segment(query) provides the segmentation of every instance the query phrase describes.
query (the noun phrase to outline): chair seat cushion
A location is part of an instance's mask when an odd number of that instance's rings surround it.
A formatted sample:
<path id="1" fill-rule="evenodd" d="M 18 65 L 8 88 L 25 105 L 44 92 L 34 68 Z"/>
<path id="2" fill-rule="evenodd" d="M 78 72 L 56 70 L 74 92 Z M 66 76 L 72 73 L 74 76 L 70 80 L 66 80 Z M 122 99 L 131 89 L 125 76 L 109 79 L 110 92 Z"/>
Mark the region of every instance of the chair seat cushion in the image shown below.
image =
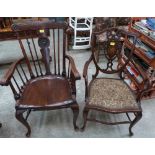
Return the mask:
<path id="1" fill-rule="evenodd" d="M 71 88 L 69 82 L 66 78 L 55 76 L 44 76 L 46 77 L 42 77 L 36 78 L 32 80 L 27 84 L 23 90 L 22 96 L 21 97 L 17 104 L 21 107 L 26 107 L 31 106 L 29 107 L 34 107 L 59 106 L 73 103 Z"/>
<path id="2" fill-rule="evenodd" d="M 136 101 L 134 96 L 130 89 L 127 85 L 123 80 L 115 79 L 103 78 L 99 78 L 92 81 L 89 86 L 89 96 L 88 105 L 97 107 L 102 108 L 106 110 L 110 110 L 111 112 L 120 111 L 138 111 L 140 110 L 139 106 Z"/>

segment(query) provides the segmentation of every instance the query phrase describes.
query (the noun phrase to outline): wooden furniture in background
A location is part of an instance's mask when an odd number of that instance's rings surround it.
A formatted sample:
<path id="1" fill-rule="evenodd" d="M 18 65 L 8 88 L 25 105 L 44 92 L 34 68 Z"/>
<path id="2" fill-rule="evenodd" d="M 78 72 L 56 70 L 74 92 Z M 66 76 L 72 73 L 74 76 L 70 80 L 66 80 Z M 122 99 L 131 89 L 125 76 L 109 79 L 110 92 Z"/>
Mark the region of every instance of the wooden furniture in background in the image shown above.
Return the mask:
<path id="1" fill-rule="evenodd" d="M 132 128 L 140 119 L 142 116 L 142 111 L 140 102 L 141 98 L 141 94 L 136 98 L 133 93 L 129 87 L 124 81 L 124 70 L 127 65 L 130 61 L 133 52 L 135 48 L 136 38 L 135 36 L 122 30 L 115 28 L 109 28 L 99 32 L 93 32 L 92 37 L 92 53 L 90 58 L 85 64 L 83 72 L 83 76 L 85 80 L 85 100 L 86 104 L 83 113 L 84 120 L 84 124 L 81 130 L 83 131 L 85 129 L 87 121 L 94 121 L 100 123 L 111 125 L 120 124 L 125 124 L 130 123 L 129 130 L 130 136 L 133 135 Z M 100 111 L 106 113 L 115 114 L 126 114 L 128 119 L 124 121 L 108 122 L 99 120 L 95 118 L 88 118 L 88 114 L 90 110 L 95 110 Z M 121 40 L 122 36 L 125 37 L 131 36 L 134 37 L 134 43 L 131 50 L 129 55 L 124 64 L 119 61 L 122 57 L 122 53 L 124 49 L 125 44 Z M 103 51 L 105 56 L 103 61 L 99 63 L 96 61 L 95 54 L 99 47 L 97 39 L 99 35 L 103 34 L 105 33 L 106 40 L 103 44 Z M 90 79 L 88 76 L 88 68 L 91 62 L 94 64 L 96 70 L 94 75 L 92 75 L 92 80 L 88 81 Z M 115 74 L 119 75 L 118 78 L 105 78 L 104 74 Z M 131 117 L 130 113 L 131 114 L 136 117 Z"/>
<path id="2" fill-rule="evenodd" d="M 155 56 L 153 57 L 148 56 L 149 52 L 150 51 L 146 51 L 143 47 L 136 44 L 136 46 L 132 60 L 132 61 L 129 65 L 127 71 L 127 75 L 130 80 L 131 78 L 133 89 L 134 87 L 135 91 L 136 94 L 140 92 L 145 89 L 147 90 L 145 90 L 143 99 L 147 99 L 155 97 Z M 148 35 L 147 33 L 142 31 L 135 26 L 135 23 L 143 19 L 147 19 L 144 17 L 140 17 L 142 18 L 132 18 L 131 22 L 129 25 L 129 31 L 135 33 L 139 36 L 138 41 L 139 39 L 139 42 L 145 45 L 149 48 L 155 53 L 155 39 L 151 38 L 150 33 L 148 28 Z M 127 50 L 129 49 L 130 50 L 132 46 L 132 41 L 129 41 L 127 38 L 126 42 Z M 123 59 L 126 59 L 127 52 L 126 54 Z M 138 71 L 136 70 L 140 71 L 140 74 L 136 72 Z"/>
<path id="3" fill-rule="evenodd" d="M 79 110 L 78 105 L 76 99 L 76 80 L 80 80 L 80 76 L 75 66 L 74 61 L 70 56 L 66 54 L 66 33 L 67 25 L 64 23 L 54 23 L 50 21 L 36 21 L 32 22 L 13 24 L 12 28 L 16 33 L 24 58 L 18 60 L 12 64 L 0 82 L 0 85 L 5 86 L 9 85 L 12 90 L 14 97 L 16 101 L 15 109 L 16 109 L 15 115 L 18 121 L 20 121 L 27 129 L 26 137 L 29 137 L 31 132 L 27 119 L 31 111 L 50 110 L 66 108 L 71 108 L 74 114 L 73 121 L 74 129 L 77 130 L 76 121 L 78 116 Z M 32 31 L 37 31 L 39 35 L 37 40 L 32 37 L 27 36 L 27 32 Z M 43 63 L 40 62 L 38 58 L 38 52 L 41 52 L 43 59 Z M 47 38 L 46 31 L 50 30 L 51 34 L 51 38 Z M 26 40 L 21 38 L 20 33 L 21 31 L 24 32 Z M 29 52 L 31 56 L 32 62 L 29 60 L 27 55 Z M 50 58 L 50 53 L 52 53 L 52 62 L 49 64 Z M 23 115 L 26 111 L 27 113 L 26 117 Z"/>
<path id="4" fill-rule="evenodd" d="M 95 29 L 98 31 L 102 30 L 101 31 L 106 28 L 115 27 L 124 26 L 128 26 L 128 25 L 130 22 L 131 18 L 129 17 L 95 17 L 94 19 L 95 25 Z"/>
<path id="5" fill-rule="evenodd" d="M 23 22 L 24 23 L 28 21 L 40 21 L 49 20 L 46 18 L 27 18 L 29 17 L 25 18 L 14 18 L 5 17 L 1 18 L 1 20 L 3 22 L 1 22 L 0 26 L 1 25 L 0 32 L 0 41 L 12 40 L 16 40 L 17 38 L 16 33 L 12 31 L 11 26 L 13 24 L 19 23 Z M 32 30 L 28 32 L 27 31 L 27 35 L 32 35 L 33 37 L 37 37 L 38 35 L 37 31 Z M 24 32 L 21 31 L 19 34 L 22 38 L 23 37 L 25 36 Z M 2 23 L 4 23 L 6 24 L 2 24 Z M 50 33 L 48 32 L 47 32 L 48 34 Z"/>
<path id="6" fill-rule="evenodd" d="M 26 17 L 24 18 L 25 17 L 18 18 L 20 17 L 16 18 L 18 17 L 14 18 L 4 17 L 3 16 L 2 21 L 5 22 L 4 27 L 0 29 L 0 41 L 16 40 L 17 40 L 17 36 L 15 32 L 13 30 L 12 32 L 11 25 L 14 24 L 23 23 L 23 24 L 27 22 L 42 21 L 48 21 L 48 18 L 37 18 L 39 17 L 33 18 Z M 28 37 L 32 37 L 34 38 L 38 37 L 39 34 L 38 31 L 34 30 L 29 30 L 26 32 L 26 36 Z M 25 35 L 25 32 L 24 31 L 20 31 L 18 34 L 19 36 L 21 36 L 19 37 L 24 39 Z M 3 65 L 9 65 L 13 62 L 11 61 L 7 61 L 9 62 L 0 62 L 0 66 Z M 50 35 L 49 31 L 46 31 L 46 35 L 48 36 Z M 8 54 L 9 56 L 9 53 Z"/>

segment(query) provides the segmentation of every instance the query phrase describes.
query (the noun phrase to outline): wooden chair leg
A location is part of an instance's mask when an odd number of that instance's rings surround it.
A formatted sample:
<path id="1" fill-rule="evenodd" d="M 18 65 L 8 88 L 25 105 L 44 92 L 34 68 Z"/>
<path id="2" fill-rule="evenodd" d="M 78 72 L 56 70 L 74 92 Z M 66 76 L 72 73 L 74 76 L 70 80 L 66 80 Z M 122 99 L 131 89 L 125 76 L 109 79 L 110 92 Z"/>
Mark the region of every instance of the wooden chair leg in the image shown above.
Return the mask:
<path id="1" fill-rule="evenodd" d="M 131 123 L 129 127 L 129 136 L 133 136 L 133 134 L 132 130 L 131 130 L 134 125 L 140 120 L 142 116 L 142 112 L 138 112 L 136 116 L 135 117 L 135 118 Z"/>
<path id="2" fill-rule="evenodd" d="M 21 122 L 27 129 L 26 137 L 30 137 L 31 131 L 31 129 L 28 123 L 24 117 L 23 116 L 23 112 L 24 114 L 25 110 L 16 110 L 16 111 L 15 115 L 17 120 Z"/>
<path id="3" fill-rule="evenodd" d="M 71 107 L 71 108 L 73 112 L 73 120 L 74 130 L 77 131 L 79 130 L 79 128 L 76 124 L 79 113 L 79 108 L 78 104 L 76 105 Z"/>
<path id="4" fill-rule="evenodd" d="M 85 129 L 87 121 L 87 118 L 89 110 L 88 109 L 84 109 L 83 114 L 84 124 L 82 128 L 80 130 L 83 132 Z"/>

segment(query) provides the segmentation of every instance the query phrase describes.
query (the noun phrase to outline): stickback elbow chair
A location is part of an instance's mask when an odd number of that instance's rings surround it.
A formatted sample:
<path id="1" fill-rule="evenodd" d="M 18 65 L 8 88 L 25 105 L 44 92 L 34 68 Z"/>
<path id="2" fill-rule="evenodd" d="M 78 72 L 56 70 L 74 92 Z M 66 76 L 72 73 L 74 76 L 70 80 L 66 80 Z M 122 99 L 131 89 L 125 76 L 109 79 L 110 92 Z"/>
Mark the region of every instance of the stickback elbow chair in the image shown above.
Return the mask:
<path id="1" fill-rule="evenodd" d="M 27 129 L 26 137 L 29 137 L 31 132 L 27 119 L 31 111 L 48 110 L 60 109 L 65 108 L 71 108 L 73 112 L 73 120 L 74 130 L 79 129 L 76 125 L 76 121 L 78 116 L 79 110 L 78 105 L 76 101 L 76 80 L 80 80 L 80 76 L 75 66 L 74 60 L 70 56 L 66 54 L 66 31 L 67 27 L 68 27 L 66 23 L 54 23 L 51 21 L 34 21 L 36 22 L 19 23 L 12 26 L 12 30 L 16 32 L 20 47 L 24 56 L 25 57 L 21 59 L 12 64 L 0 82 L 1 85 L 9 85 L 13 91 L 14 97 L 16 101 L 15 109 L 16 109 L 15 115 L 18 121 L 20 121 Z M 34 30 L 38 31 L 38 38 L 34 38 L 29 34 L 29 30 Z M 26 39 L 22 39 L 19 34 L 20 31 L 24 32 Z M 46 32 L 50 30 L 51 37 L 47 37 Z M 40 62 L 39 54 L 43 57 Z M 50 64 L 50 54 L 52 58 L 52 62 Z M 26 111 L 27 113 L 26 117 L 23 115 Z"/>
<path id="2" fill-rule="evenodd" d="M 83 72 L 83 76 L 85 80 L 85 102 L 86 104 L 83 113 L 84 120 L 84 124 L 81 130 L 84 131 L 87 121 L 94 121 L 100 123 L 111 125 L 119 124 L 123 124 L 130 123 L 129 130 L 130 135 L 133 135 L 132 128 L 140 119 L 142 116 L 142 111 L 140 103 L 140 98 L 136 98 L 135 96 L 129 87 L 124 81 L 124 73 L 126 66 L 129 62 L 132 56 L 132 54 L 135 48 L 136 38 L 137 37 L 132 34 L 116 28 L 108 28 L 98 32 L 93 32 L 92 37 L 92 54 L 89 60 L 85 64 Z M 117 121 L 113 122 L 97 120 L 96 118 L 92 118 L 88 117 L 89 110 L 95 110 L 111 114 L 126 114 L 128 119 L 123 121 Z M 124 54 L 125 45 L 124 37 L 126 38 L 130 36 L 134 38 L 132 49 L 126 61 L 122 64 L 120 60 L 122 57 L 123 52 Z M 105 40 L 103 43 L 103 51 L 105 56 L 102 62 L 98 63 L 95 57 L 95 53 L 100 46 L 97 45 L 98 42 L 97 39 L 101 34 L 105 36 Z M 91 61 L 95 67 L 95 73 L 90 81 L 88 76 L 90 76 L 88 69 Z M 105 78 L 104 74 L 105 75 L 110 74 L 114 74 L 118 75 L 118 78 Z M 131 117 L 131 113 L 132 113 L 134 117 Z"/>

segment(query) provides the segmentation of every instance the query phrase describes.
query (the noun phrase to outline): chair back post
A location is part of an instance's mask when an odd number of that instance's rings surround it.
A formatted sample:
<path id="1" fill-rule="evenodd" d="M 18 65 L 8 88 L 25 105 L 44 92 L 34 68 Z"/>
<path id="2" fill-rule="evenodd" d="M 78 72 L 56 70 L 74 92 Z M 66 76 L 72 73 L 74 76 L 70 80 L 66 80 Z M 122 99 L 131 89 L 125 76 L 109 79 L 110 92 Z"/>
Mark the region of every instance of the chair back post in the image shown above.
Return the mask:
<path id="1" fill-rule="evenodd" d="M 38 40 L 38 44 L 40 48 L 40 53 L 41 51 L 43 61 L 45 66 L 46 74 L 47 75 L 51 75 L 50 66 L 50 49 L 49 48 L 50 42 L 48 38 L 45 34 L 44 30 L 39 30 L 42 31 L 40 35 Z"/>
<path id="2" fill-rule="evenodd" d="M 66 61 L 65 57 L 66 53 L 66 36 L 67 26 L 63 31 L 63 43 L 64 41 L 63 48 L 63 61 L 62 66 L 63 64 L 62 69 L 63 67 L 62 75 L 65 76 L 66 76 Z"/>

